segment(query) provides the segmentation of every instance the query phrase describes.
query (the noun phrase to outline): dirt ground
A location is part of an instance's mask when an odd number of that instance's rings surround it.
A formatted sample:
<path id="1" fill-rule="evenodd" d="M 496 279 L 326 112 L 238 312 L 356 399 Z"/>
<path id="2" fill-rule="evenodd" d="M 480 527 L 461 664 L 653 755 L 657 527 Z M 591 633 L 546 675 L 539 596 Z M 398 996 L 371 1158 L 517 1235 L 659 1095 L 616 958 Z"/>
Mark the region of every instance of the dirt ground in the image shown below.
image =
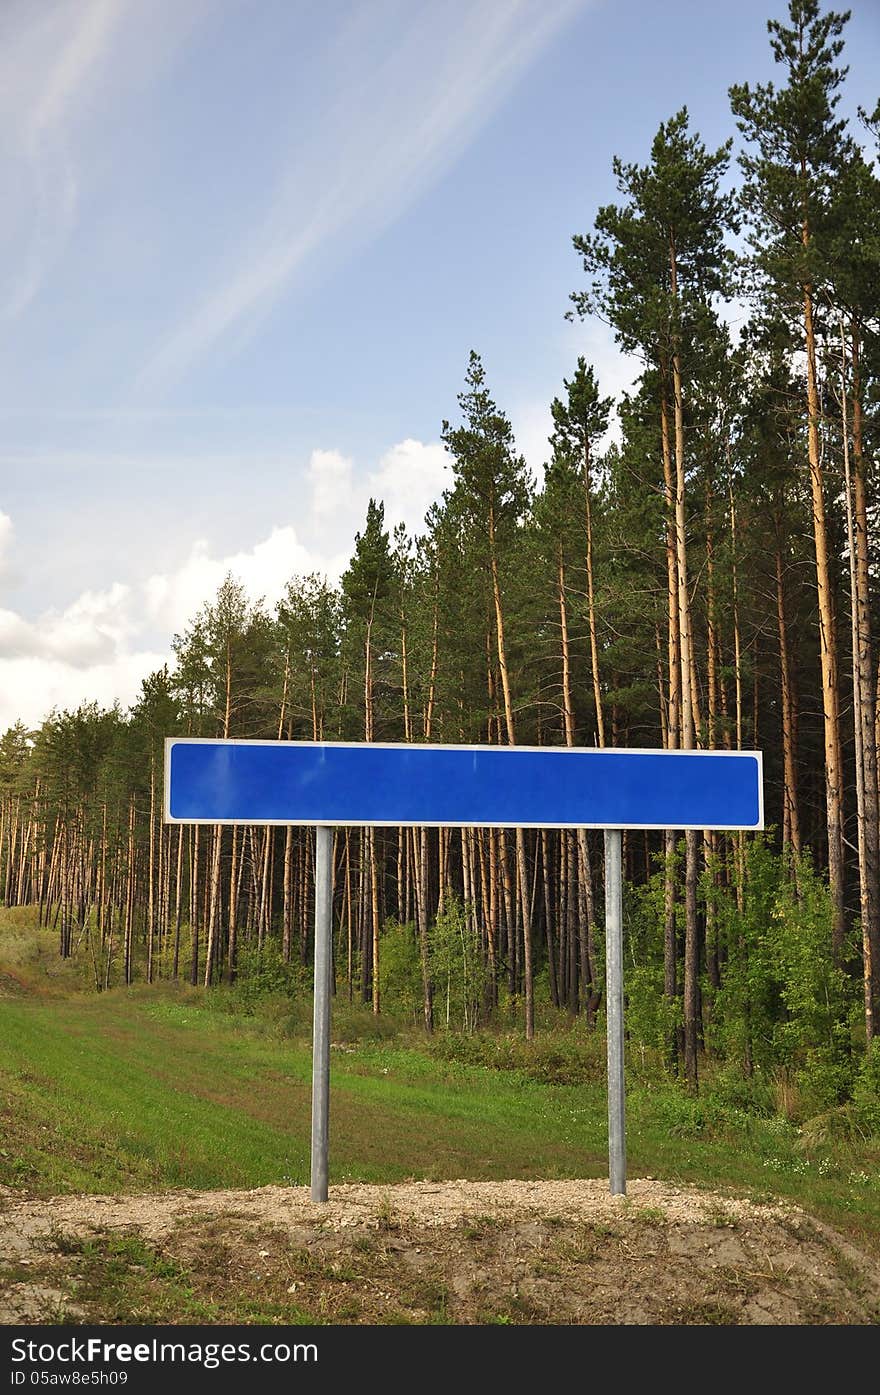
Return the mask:
<path id="1" fill-rule="evenodd" d="M 880 1322 L 880 1265 L 832 1229 L 792 1207 L 749 1202 L 645 1179 L 629 1181 L 626 1198 L 611 1198 L 606 1181 L 421 1182 L 392 1186 L 343 1185 L 331 1187 L 328 1204 L 311 1203 L 307 1189 L 268 1187 L 250 1191 L 184 1192 L 116 1197 L 82 1196 L 25 1201 L 9 1190 L 0 1195 L 0 1323 L 305 1321 L 327 1323 L 713 1324 L 872 1324 Z"/>

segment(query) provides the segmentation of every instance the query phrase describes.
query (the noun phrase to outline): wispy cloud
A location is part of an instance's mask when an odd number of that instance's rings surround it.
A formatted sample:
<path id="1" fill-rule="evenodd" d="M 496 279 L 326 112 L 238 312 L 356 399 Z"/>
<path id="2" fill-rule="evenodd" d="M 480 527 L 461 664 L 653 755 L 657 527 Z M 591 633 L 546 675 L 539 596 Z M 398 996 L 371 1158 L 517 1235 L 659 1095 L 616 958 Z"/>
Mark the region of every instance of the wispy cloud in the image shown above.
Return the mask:
<path id="1" fill-rule="evenodd" d="M 450 165 L 555 34 L 588 0 L 453 0 L 439 7 L 433 0 L 382 0 L 369 6 L 355 7 L 325 54 L 324 92 L 310 124 L 278 135 L 286 144 L 281 170 L 267 204 L 226 259 L 221 278 L 203 289 L 137 377 L 137 391 L 149 395 L 174 383 L 200 357 L 219 343 L 248 336 L 304 273 L 338 249 L 343 237 L 347 252 L 393 222 Z"/>
<path id="2" fill-rule="evenodd" d="M 43 0 L 5 0 L 0 9 L 0 156 L 13 226 L 4 230 L 12 255 L 5 262 L 12 272 L 0 295 L 0 313 L 10 320 L 19 317 L 37 296 L 78 224 L 83 166 L 88 164 L 90 151 L 89 132 L 114 129 L 127 98 L 152 80 L 165 60 L 187 36 L 209 0 Z"/>
<path id="3" fill-rule="evenodd" d="M 22 104 L 11 114 L 29 189 L 30 227 L 24 252 L 6 302 L 5 315 L 11 319 L 18 317 L 39 291 L 46 273 L 70 235 L 75 223 L 78 197 L 78 180 L 69 137 L 71 119 L 94 73 L 110 53 L 114 33 L 130 0 L 83 0 L 78 4 L 30 10 L 30 25 L 16 31 L 16 42 L 2 45 L 7 58 L 0 65 L 0 84 L 16 87 L 22 63 L 33 79 Z M 14 4 L 6 13 L 5 30 L 23 13 Z M 15 77 L 9 70 L 18 67 Z"/>
<path id="4" fill-rule="evenodd" d="M 32 150 L 43 139 L 61 126 L 68 108 L 77 99 L 94 68 L 107 53 L 113 33 L 128 5 L 128 0 L 86 0 L 76 6 L 66 6 L 65 17 L 71 21 L 70 27 L 47 71 L 44 83 L 27 118 L 29 140 Z"/>

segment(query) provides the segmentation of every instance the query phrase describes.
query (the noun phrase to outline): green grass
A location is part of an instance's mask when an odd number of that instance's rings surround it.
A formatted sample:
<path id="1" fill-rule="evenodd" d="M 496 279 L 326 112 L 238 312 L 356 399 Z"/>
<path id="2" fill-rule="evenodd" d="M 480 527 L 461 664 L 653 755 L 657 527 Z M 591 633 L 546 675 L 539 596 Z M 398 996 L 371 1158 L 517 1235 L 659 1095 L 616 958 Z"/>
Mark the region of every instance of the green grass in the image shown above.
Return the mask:
<path id="1" fill-rule="evenodd" d="M 238 1187 L 308 1182 L 311 1054 L 308 1042 L 268 1038 L 256 1023 L 241 1022 L 165 990 L 135 990 L 47 999 L 4 999 L 0 1008 L 0 1078 L 3 1118 L 0 1181 L 42 1194 L 70 1191 L 108 1192 L 161 1186 Z M 410 1046 L 366 1047 L 332 1054 L 331 1180 L 393 1181 L 408 1177 L 600 1176 L 604 1167 L 604 1101 L 600 1088 L 550 1087 L 480 1067 L 440 1061 Z"/>
<path id="2" fill-rule="evenodd" d="M 280 1005 L 245 1017 L 228 1011 L 229 999 L 169 985 L 96 994 L 75 990 L 71 978 L 51 978 L 51 955 L 16 960 L 14 987 L 0 995 L 0 1182 L 32 1194 L 308 1184 L 311 1054 L 306 1003 Z M 414 1033 L 392 1035 L 387 1020 L 378 1033 L 369 1016 L 340 1002 L 334 1010 L 334 1049 L 331 1054 L 330 1185 L 347 1181 L 393 1182 L 409 1178 L 607 1177 L 607 1124 L 602 1033 L 542 1031 L 531 1045 L 508 1033 L 458 1040 L 440 1033 L 433 1046 Z M 816 1148 L 783 1116 L 750 1113 L 713 1096 L 710 1078 L 699 1099 L 688 1098 L 674 1082 L 646 1077 L 633 1061 L 627 1103 L 628 1173 L 790 1200 L 875 1247 L 880 1247 L 880 1141 L 831 1140 Z M 2 970 L 10 967 L 4 935 Z"/>

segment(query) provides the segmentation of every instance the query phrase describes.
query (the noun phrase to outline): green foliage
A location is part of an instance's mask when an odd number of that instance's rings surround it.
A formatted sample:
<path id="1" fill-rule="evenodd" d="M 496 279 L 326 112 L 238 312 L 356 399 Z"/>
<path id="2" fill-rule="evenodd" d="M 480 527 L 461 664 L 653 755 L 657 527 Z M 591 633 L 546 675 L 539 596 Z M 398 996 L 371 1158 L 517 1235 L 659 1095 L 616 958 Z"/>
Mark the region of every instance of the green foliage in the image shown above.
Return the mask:
<path id="1" fill-rule="evenodd" d="M 769 1118 L 775 1114 L 777 1105 L 773 1081 L 763 1072 L 743 1073 L 738 1064 L 732 1063 L 710 1073 L 705 1090 L 705 1097 L 711 1107 L 723 1111 Z"/>
<path id="2" fill-rule="evenodd" d="M 284 655 L 284 666 L 287 679 L 288 733 L 310 738 L 325 733 L 339 679 L 339 654 L 342 625 L 341 602 L 339 594 L 324 578 L 311 574 L 291 579 L 277 607 L 279 646 Z"/>
<path id="3" fill-rule="evenodd" d="M 455 428 L 447 421 L 443 422 L 442 438 L 452 457 L 456 494 L 464 511 L 471 517 L 474 527 L 488 531 L 485 540 L 492 550 L 495 545 L 495 533 L 515 525 L 525 512 L 530 496 L 529 478 L 524 458 L 516 453 L 512 426 L 506 414 L 498 408 L 489 393 L 484 369 L 479 355 L 471 350 L 466 378 L 466 390 L 458 396 L 464 423 Z"/>
<path id="4" fill-rule="evenodd" d="M 401 1031 L 401 1018 L 394 1012 L 374 1013 L 370 1005 L 355 998 L 350 1002 L 338 992 L 332 1007 L 332 1030 L 334 1041 L 344 1045 L 347 1051 L 353 1044 L 364 1047 L 397 1040 Z M 291 1032 L 292 1036 L 303 1035 L 297 1031 L 294 1024 Z"/>
<path id="5" fill-rule="evenodd" d="M 849 1097 L 853 1082 L 852 1021 L 858 997 L 856 982 L 834 960 L 831 935 L 832 909 L 828 886 L 804 854 L 794 866 L 787 856 L 774 851 L 767 836 L 759 836 L 745 843 L 733 885 L 723 886 L 711 863 L 700 882 L 703 905 L 711 903 L 720 944 L 721 984 L 716 990 L 703 983 L 704 1040 L 710 1055 L 727 1064 L 719 1081 L 743 1080 L 743 1099 L 767 1103 L 769 1083 L 775 1074 L 784 1073 L 797 1088 L 803 1113 L 825 1111 Z M 633 890 L 627 916 L 631 957 L 626 973 L 628 1027 L 634 1044 L 663 1051 L 680 1021 L 680 999 L 670 1002 L 663 995 L 663 956 L 664 874 L 658 871 L 644 888 Z"/>
<path id="6" fill-rule="evenodd" d="M 854 1082 L 852 1094 L 856 1117 L 863 1128 L 876 1138 L 880 1138 L 880 1038 L 875 1038 L 871 1043 L 868 1051 L 863 1058 Z"/>
<path id="7" fill-rule="evenodd" d="M 854 986 L 842 968 L 834 963 L 831 932 L 833 913 L 828 887 L 805 857 L 795 871 L 796 883 L 781 878 L 769 924 L 758 942 L 759 964 L 779 999 L 783 1009 L 772 1036 L 775 1054 L 786 1064 L 795 1064 L 817 1081 L 821 1075 L 829 1089 L 832 1077 L 844 1085 L 844 1071 L 850 1048 L 849 1018 Z"/>
<path id="8" fill-rule="evenodd" d="M 420 955 L 416 928 L 411 924 L 401 924 L 394 920 L 386 921 L 381 941 L 382 989 L 384 1009 L 402 1014 L 406 1020 L 416 1023 L 423 1020 L 423 990 Z"/>
<path id="9" fill-rule="evenodd" d="M 739 159 L 746 178 L 741 197 L 750 227 L 755 267 L 764 280 L 764 290 L 774 293 L 779 310 L 797 316 L 802 312 L 801 288 L 809 284 L 814 290 L 826 283 L 830 269 L 823 244 L 829 226 L 835 181 L 844 162 L 852 157 L 852 141 L 844 135 L 846 123 L 834 116 L 846 70 L 836 66 L 844 45 L 841 35 L 850 13 L 819 12 L 818 0 L 789 0 L 789 26 L 774 20 L 768 26 L 774 58 L 788 78 L 786 86 L 738 84 L 730 89 L 731 108 L 750 147 Z"/>
<path id="10" fill-rule="evenodd" d="M 572 239 L 590 279 L 589 289 L 570 296 L 580 317 L 596 312 L 610 320 L 623 347 L 630 352 L 641 350 L 654 362 L 665 358 L 682 339 L 683 333 L 705 318 L 712 296 L 727 293 L 731 257 L 724 245 L 724 232 L 736 225 L 733 196 L 719 188 L 729 160 L 731 141 L 711 154 L 696 135 L 690 135 L 688 111 L 685 107 L 661 125 L 652 143 L 650 164 L 642 167 L 614 158 L 613 169 L 625 203 L 601 207 L 596 217 L 596 234 Z"/>
<path id="11" fill-rule="evenodd" d="M 594 447 L 607 428 L 612 399 L 600 397 L 594 368 L 582 356 L 578 358 L 576 372 L 571 380 L 562 380 L 566 391 L 566 402 L 554 397 L 551 406 L 554 429 L 552 443 L 559 452 L 577 457 L 581 462 L 588 462 Z"/>
<path id="12" fill-rule="evenodd" d="M 213 991 L 219 1004 L 228 1001 L 231 1010 L 254 1011 L 261 1002 L 270 998 L 280 998 L 289 1003 L 298 998 L 311 996 L 311 974 L 296 960 L 285 963 L 279 947 L 274 941 L 266 941 L 261 949 L 247 944 L 238 951 L 236 980 L 233 985 L 220 985 Z"/>
<path id="13" fill-rule="evenodd" d="M 17 722 L 0 736 L 0 791 L 3 795 L 24 793 L 29 783 L 29 757 L 33 738 L 23 723 Z"/>
<path id="14" fill-rule="evenodd" d="M 773 852 L 765 837 L 749 842 L 742 861 L 741 883 L 742 912 L 737 911 L 735 886 L 729 894 L 715 892 L 716 910 L 722 925 L 727 954 L 723 983 L 714 1000 L 713 1033 L 719 1047 L 745 1065 L 805 1072 L 817 1083 L 825 1063 L 831 1075 L 847 1061 L 850 1039 L 848 1020 L 853 986 L 844 971 L 834 963 L 831 937 L 832 909 L 828 889 L 805 855 L 790 869 L 782 856 Z"/>
<path id="15" fill-rule="evenodd" d="M 450 1032 L 436 1035 L 430 1044 L 431 1053 L 442 1059 L 520 1075 L 524 1079 L 559 1085 L 576 1085 L 588 1082 L 603 1085 L 606 1073 L 605 1038 L 580 1030 L 564 1030 L 557 1026 L 537 1033 L 531 1042 L 526 1042 L 519 1033 L 507 1031 Z"/>
<path id="16" fill-rule="evenodd" d="M 849 1098 L 853 1083 L 853 1062 L 830 1049 L 809 1047 L 799 1053 L 799 1063 L 794 1075 L 800 1098 L 800 1113 L 802 1118 L 809 1119 L 835 1109 Z"/>
<path id="17" fill-rule="evenodd" d="M 668 1056 L 673 1034 L 682 1023 L 682 1005 L 680 996 L 669 1000 L 664 993 L 663 936 L 664 912 L 664 873 L 658 870 L 642 888 L 625 887 L 624 913 L 625 953 L 625 1002 L 626 1024 L 630 1039 L 641 1051 L 648 1050 Z"/>
<path id="18" fill-rule="evenodd" d="M 384 504 L 371 498 L 368 505 L 364 531 L 356 534 L 354 556 L 342 579 L 342 592 L 350 613 L 364 623 L 372 620 L 377 608 L 385 602 L 391 590 L 394 573 L 394 567 L 389 544 L 389 535 L 384 526 Z"/>
<path id="19" fill-rule="evenodd" d="M 175 636 L 173 645 L 176 658 L 173 689 L 181 704 L 187 734 L 203 736 L 228 735 L 234 727 L 240 735 L 259 734 L 278 668 L 278 648 L 272 622 L 261 603 L 252 604 L 243 585 L 228 572 L 213 601 L 205 604 L 183 634 Z"/>
<path id="20" fill-rule="evenodd" d="M 784 883 L 785 867 L 762 838 L 750 841 L 733 885 L 725 889 L 704 876 L 701 889 L 712 900 L 724 957 L 723 981 L 712 997 L 711 1015 L 706 1026 L 707 1046 L 747 1073 L 753 1069 L 768 1070 L 778 1063 L 774 1034 L 777 1024 L 785 1017 L 775 959 L 774 936 L 778 939 L 777 899 Z M 742 909 L 736 904 L 739 893 Z"/>
<path id="21" fill-rule="evenodd" d="M 474 1030 L 480 1018 L 488 985 L 488 967 L 482 953 L 479 941 L 474 935 L 470 918 L 456 897 L 448 896 L 429 933 L 429 953 L 432 978 L 436 988 L 435 1018 L 450 1026 L 460 1027 L 466 1032 Z"/>
<path id="22" fill-rule="evenodd" d="M 637 964 L 626 971 L 626 1024 L 632 1041 L 642 1047 L 668 1055 L 670 1042 L 683 1020 L 682 999 L 678 996 L 671 999 L 665 996 L 662 957 L 654 962 Z"/>

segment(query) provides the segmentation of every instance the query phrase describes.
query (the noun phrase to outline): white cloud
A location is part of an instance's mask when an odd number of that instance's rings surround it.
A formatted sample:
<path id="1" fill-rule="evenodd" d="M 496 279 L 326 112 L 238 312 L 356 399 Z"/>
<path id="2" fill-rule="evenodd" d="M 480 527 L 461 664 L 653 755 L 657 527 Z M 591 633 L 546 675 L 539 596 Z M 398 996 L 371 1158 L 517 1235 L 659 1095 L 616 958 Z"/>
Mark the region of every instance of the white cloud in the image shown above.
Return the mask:
<path id="1" fill-rule="evenodd" d="M 125 707 L 137 698 L 142 678 L 170 660 L 172 634 L 182 631 L 206 601 L 212 600 L 227 571 L 239 578 L 254 601 L 263 597 L 271 606 L 292 574 L 310 570 L 319 559 L 308 553 L 291 526 L 281 526 L 251 547 L 226 555 L 212 555 L 206 541 L 198 540 L 176 570 L 132 583 L 115 582 L 104 591 L 85 591 L 62 611 L 48 610 L 31 622 L 9 610 L 0 610 L 0 730 L 19 719 L 36 726 L 53 707 L 72 708 L 87 699 L 108 705 L 117 700 Z"/>
<path id="2" fill-rule="evenodd" d="M 517 451 L 523 455 L 534 477 L 540 481 L 543 474 L 543 468 L 550 459 L 551 449 L 547 441 L 554 427 L 548 400 L 521 403 L 511 412 L 510 417 Z"/>
<path id="3" fill-rule="evenodd" d="M 129 612 L 130 587 L 115 582 L 108 591 L 101 593 L 86 591 L 61 613 L 50 609 L 35 621 L 27 621 L 11 610 L 0 610 L 0 660 L 28 657 L 43 658 L 67 664 L 73 668 L 87 668 L 97 663 L 109 661 L 134 628 Z"/>
<path id="4" fill-rule="evenodd" d="M 386 526 L 404 522 L 412 534 L 422 530 L 425 513 L 446 485 L 447 457 L 443 445 L 407 438 L 385 451 L 374 470 L 356 470 L 355 461 L 332 449 L 315 449 L 310 456 L 297 520 L 279 522 L 266 536 L 233 552 L 214 551 L 206 538 L 197 539 L 174 568 L 140 577 L 119 578 L 103 589 L 87 589 L 63 608 L 49 609 L 31 621 L 9 609 L 0 609 L 0 731 L 19 719 L 37 726 L 53 707 L 72 708 L 87 700 L 128 705 L 137 698 L 142 679 L 171 659 L 171 636 L 182 632 L 206 602 L 211 602 L 228 571 L 243 584 L 252 601 L 263 600 L 271 610 L 291 578 L 317 572 L 337 582 L 350 558 L 355 530 L 362 527 L 370 495 L 386 502 Z M 0 567 L 13 544 L 12 519 L 0 512 Z"/>
<path id="5" fill-rule="evenodd" d="M 0 729 L 18 720 L 36 726 L 52 708 L 72 708 L 89 699 L 107 705 L 117 700 L 126 705 L 135 699 L 142 678 L 164 662 L 164 656 L 129 642 L 138 640 L 140 627 L 133 587 L 116 581 L 105 591 L 85 591 L 62 611 L 48 610 L 31 622 L 7 608 L 0 610 Z"/>
<path id="6" fill-rule="evenodd" d="M 136 700 L 144 677 L 162 666 L 167 656 L 160 653 L 140 651 L 115 655 L 111 661 L 93 664 L 87 668 L 76 668 L 59 659 L 34 656 L 0 660 L 2 683 L 0 687 L 0 729 L 4 730 L 19 720 L 35 728 L 53 710 L 73 710 L 82 703 L 94 701 L 106 708 L 118 700 L 125 708 Z"/>
<path id="7" fill-rule="evenodd" d="M 273 528 L 268 538 L 258 542 L 251 548 L 223 556 L 211 556 L 207 540 L 198 540 L 181 566 L 175 572 L 151 575 L 143 585 L 139 611 L 155 630 L 169 634 L 180 633 L 206 602 L 214 597 L 227 572 L 231 572 L 244 586 L 253 601 L 264 599 L 270 606 L 278 600 L 290 576 L 311 571 L 321 562 L 300 541 L 293 526 L 287 525 Z"/>
<path id="8" fill-rule="evenodd" d="M 414 534 L 422 533 L 425 514 L 450 483 L 448 453 L 441 443 L 423 443 L 410 437 L 392 447 L 381 459 L 378 469 L 369 476 L 369 494 L 385 503 L 385 524 L 390 530 L 403 521 Z"/>
<path id="9" fill-rule="evenodd" d="M 0 610 L 0 658 L 14 657 L 33 654 L 41 648 L 40 639 L 34 628 L 12 611 Z"/>
<path id="10" fill-rule="evenodd" d="M 353 473 L 353 460 L 337 451 L 317 449 L 311 453 L 306 476 L 312 492 L 311 507 L 314 514 L 321 518 L 332 517 L 337 511 L 341 501 L 346 500 L 350 493 Z"/>

